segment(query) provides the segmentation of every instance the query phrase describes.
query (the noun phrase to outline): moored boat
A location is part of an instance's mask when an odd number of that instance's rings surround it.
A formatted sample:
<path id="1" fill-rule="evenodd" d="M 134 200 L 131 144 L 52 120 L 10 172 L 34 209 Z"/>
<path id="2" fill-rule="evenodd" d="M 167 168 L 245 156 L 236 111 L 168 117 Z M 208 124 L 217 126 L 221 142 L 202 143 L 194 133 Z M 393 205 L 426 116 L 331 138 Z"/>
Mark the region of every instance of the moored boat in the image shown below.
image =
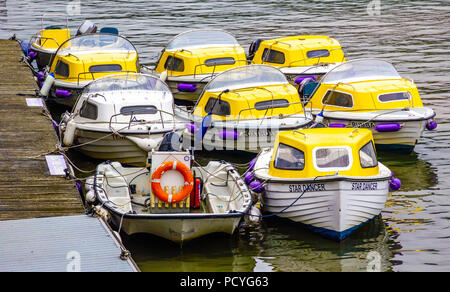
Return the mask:
<path id="1" fill-rule="evenodd" d="M 64 42 L 71 38 L 71 32 L 69 26 L 68 16 L 64 14 L 65 20 L 65 25 L 54 25 L 44 26 L 44 23 L 49 16 L 54 20 L 61 17 L 61 15 L 55 14 L 43 14 L 41 21 L 41 28 L 39 32 L 32 37 L 29 43 L 29 48 L 28 55 L 31 59 L 35 59 L 37 64 L 38 70 L 42 70 L 49 65 L 51 57 Z"/>
<path id="2" fill-rule="evenodd" d="M 146 165 L 148 152 L 157 147 L 162 141 L 165 134 L 172 132 L 182 132 L 185 128 L 184 124 L 176 120 L 173 109 L 173 97 L 167 85 L 155 76 L 140 74 L 116 74 L 96 79 L 86 87 L 77 101 L 73 110 L 64 114 L 60 126 L 64 147 L 73 147 L 88 156 L 97 159 L 117 161 L 125 164 L 138 165 Z"/>
<path id="3" fill-rule="evenodd" d="M 87 180 L 86 187 L 87 192 L 86 197 L 99 215 L 104 216 L 119 230 L 129 235 L 140 233 L 149 233 L 181 244 L 190 240 L 212 233 L 224 233 L 233 234 L 244 216 L 252 206 L 252 197 L 250 192 L 237 171 L 232 165 L 224 162 L 210 162 L 204 167 L 192 167 L 193 158 L 189 152 L 174 152 L 154 151 L 148 156 L 152 163 L 150 168 L 136 168 L 124 167 L 116 162 L 100 164 L 97 168 L 95 175 Z"/>
<path id="4" fill-rule="evenodd" d="M 200 95 L 204 87 L 211 79 L 215 75 L 229 69 L 247 64 L 245 52 L 233 35 L 225 31 L 216 29 L 198 29 L 184 32 L 174 37 L 167 45 L 160 55 L 153 72 L 159 75 L 169 86 L 174 94 L 176 101 L 195 102 Z"/>
<path id="5" fill-rule="evenodd" d="M 313 113 L 331 127 L 368 128 L 372 130 L 377 149 L 408 152 L 412 151 L 420 138 L 425 128 L 432 130 L 436 128 L 435 113 L 430 107 L 424 107 L 416 85 L 411 79 L 401 77 L 394 67 L 386 61 L 375 59 L 361 59 L 349 61 L 338 66 L 325 75 L 319 82 L 310 79 L 300 89 L 300 95 L 307 108 L 311 108 Z M 308 93 L 303 91 L 307 88 Z"/>
<path id="6" fill-rule="evenodd" d="M 295 85 L 300 83 L 307 77 L 318 80 L 336 66 L 346 61 L 345 55 L 340 44 L 336 39 L 320 35 L 300 35 L 267 40 L 257 39 L 250 45 L 248 57 L 252 64 L 265 64 L 277 67 L 284 73 L 291 84 Z"/>
<path id="7" fill-rule="evenodd" d="M 189 126 L 183 133 L 183 142 L 186 149 L 193 147 L 197 150 L 237 150 L 257 153 L 262 148 L 272 146 L 277 132 L 284 130 L 304 128 L 312 122 L 312 115 L 305 111 L 300 100 L 296 89 L 287 81 L 285 77 L 277 68 L 265 65 L 248 65 L 230 69 L 214 77 L 205 87 L 202 94 L 193 109 L 188 112 L 176 108 L 176 113 L 179 119 L 185 119 Z"/>
<path id="8" fill-rule="evenodd" d="M 115 34 L 103 33 L 97 33 L 95 34 L 84 34 L 76 36 L 64 42 L 52 56 L 48 73 L 45 79 L 41 86 L 41 95 L 49 97 L 56 102 L 67 106 L 72 107 L 84 87 L 94 80 L 101 77 L 113 74 L 126 73 L 140 73 L 139 59 L 137 51 L 133 44 L 123 37 Z"/>
<path id="9" fill-rule="evenodd" d="M 297 222 L 326 237 L 339 241 L 343 240 L 362 225 L 380 214 L 385 205 L 389 190 L 397 190 L 401 184 L 400 180 L 394 177 L 391 171 L 377 160 L 372 134 L 368 129 L 349 129 L 314 128 L 310 129 L 283 132 L 279 134 L 273 148 L 264 149 L 259 155 L 252 171 L 246 174 L 246 181 L 254 191 L 262 192 L 262 207 L 264 212 L 268 213 Z"/>

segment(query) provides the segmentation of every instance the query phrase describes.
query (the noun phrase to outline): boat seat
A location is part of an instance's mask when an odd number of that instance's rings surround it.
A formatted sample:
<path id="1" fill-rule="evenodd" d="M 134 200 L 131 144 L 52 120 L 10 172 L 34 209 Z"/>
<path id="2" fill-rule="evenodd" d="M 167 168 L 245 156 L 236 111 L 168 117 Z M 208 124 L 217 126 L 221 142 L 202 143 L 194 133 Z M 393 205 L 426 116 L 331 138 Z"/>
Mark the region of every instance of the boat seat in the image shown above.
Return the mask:
<path id="1" fill-rule="evenodd" d="M 117 177 L 117 172 L 109 170 L 105 171 L 105 177 L 107 177 L 107 186 L 106 184 L 108 199 L 125 212 L 132 211 L 131 200 L 128 189 L 129 188 L 128 184 L 124 181 L 122 177 Z"/>
<path id="2" fill-rule="evenodd" d="M 100 33 L 106 33 L 110 34 L 119 35 L 119 30 L 117 28 L 113 27 L 103 27 L 102 29 L 101 27 Z"/>
<path id="3" fill-rule="evenodd" d="M 230 199 L 227 187 L 212 185 L 214 184 L 205 184 L 204 191 L 207 199 L 206 202 L 210 213 L 219 214 L 227 213 L 230 209 L 230 205 L 232 202 L 228 203 Z"/>

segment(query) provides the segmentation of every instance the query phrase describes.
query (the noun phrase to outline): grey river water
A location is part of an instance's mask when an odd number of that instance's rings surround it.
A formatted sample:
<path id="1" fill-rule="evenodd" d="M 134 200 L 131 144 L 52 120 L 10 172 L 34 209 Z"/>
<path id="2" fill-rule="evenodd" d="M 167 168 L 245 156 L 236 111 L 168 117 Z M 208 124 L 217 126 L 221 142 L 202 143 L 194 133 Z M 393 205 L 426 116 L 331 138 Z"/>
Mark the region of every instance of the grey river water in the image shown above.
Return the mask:
<path id="1" fill-rule="evenodd" d="M 368 224 L 340 244 L 317 236 L 290 223 L 274 219 L 265 221 L 258 226 L 243 228 L 231 238 L 219 235 L 196 240 L 181 248 L 166 241 L 149 236 L 125 237 L 125 244 L 143 271 L 362 271 L 378 268 L 382 271 L 450 271 L 450 120 L 450 45 L 450 1 L 373 1 L 371 6 L 368 1 L 277 1 L 271 0 L 249 1 L 86 1 L 0 0 L 0 38 L 7 38 L 15 33 L 20 39 L 27 39 L 40 28 L 42 14 L 50 12 L 71 13 L 71 24 L 73 31 L 85 19 L 90 19 L 102 26 L 115 26 L 137 46 L 143 64 L 152 61 L 170 38 L 183 31 L 194 28 L 221 28 L 233 33 L 245 49 L 253 39 L 305 34 L 326 34 L 339 40 L 349 59 L 364 57 L 383 58 L 393 63 L 402 75 L 412 78 L 417 83 L 424 105 L 434 108 L 437 114 L 438 129 L 432 132 L 426 131 L 412 154 L 403 155 L 378 152 L 379 157 L 403 182 L 401 190 L 390 196 L 381 217 Z M 248 158 L 230 155 L 229 161 L 248 162 Z M 213 155 L 201 159 L 222 159 Z"/>

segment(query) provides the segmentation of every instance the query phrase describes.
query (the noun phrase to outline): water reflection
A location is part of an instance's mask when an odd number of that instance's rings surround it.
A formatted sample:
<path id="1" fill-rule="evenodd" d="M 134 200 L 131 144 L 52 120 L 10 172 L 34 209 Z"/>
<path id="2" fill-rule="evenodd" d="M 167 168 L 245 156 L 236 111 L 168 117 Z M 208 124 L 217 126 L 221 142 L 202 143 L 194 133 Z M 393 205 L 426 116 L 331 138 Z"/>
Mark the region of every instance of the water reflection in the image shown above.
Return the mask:
<path id="1" fill-rule="evenodd" d="M 243 256 L 237 251 L 235 246 L 238 241 L 235 236 L 217 234 L 211 235 L 196 239 L 185 244 L 183 248 L 166 240 L 149 235 L 140 234 L 133 236 L 123 236 L 123 242 L 132 253 L 134 259 L 138 264 L 141 270 L 150 272 L 154 271 L 163 272 L 200 272 L 204 271 L 213 272 L 241 272 L 252 271 L 255 262 L 252 257 Z"/>
<path id="2" fill-rule="evenodd" d="M 139 235 L 130 237 L 124 236 L 124 243 L 130 250 L 143 271 L 211 271 L 244 272 L 257 271 L 261 272 L 324 271 L 365 271 L 373 265 L 381 271 L 392 271 L 392 264 L 391 260 L 393 256 L 391 249 L 400 249 L 399 245 L 391 239 L 397 233 L 393 231 L 387 232 L 385 223 L 378 217 L 358 230 L 351 238 L 339 243 L 325 239 L 306 230 L 293 223 L 279 219 L 265 220 L 260 226 L 242 227 L 239 233 L 233 237 L 214 235 L 201 238 L 188 243 L 182 248 L 165 240 L 148 235 Z"/>
<path id="3" fill-rule="evenodd" d="M 296 224 L 283 219 L 275 219 L 265 220 L 263 231 L 264 238 L 260 243 L 258 256 L 264 258 L 266 263 L 270 264 L 273 270 L 286 272 L 297 271 L 366 271 L 370 263 L 368 256 L 370 253 L 378 255 L 380 262 L 379 267 L 381 271 L 387 271 L 391 269 L 390 258 L 393 256 L 389 249 L 389 238 L 383 221 L 379 216 L 354 233 L 351 237 L 340 243 L 328 240 L 300 227 Z"/>
<path id="4" fill-rule="evenodd" d="M 438 182 L 437 169 L 431 165 L 432 164 L 419 158 L 419 155 L 415 152 L 408 154 L 403 154 L 384 152 L 379 152 L 378 155 L 379 161 L 388 167 L 394 173 L 396 177 L 401 179 L 402 183 L 401 193 L 417 191 L 423 190 L 427 190 L 435 186 Z"/>

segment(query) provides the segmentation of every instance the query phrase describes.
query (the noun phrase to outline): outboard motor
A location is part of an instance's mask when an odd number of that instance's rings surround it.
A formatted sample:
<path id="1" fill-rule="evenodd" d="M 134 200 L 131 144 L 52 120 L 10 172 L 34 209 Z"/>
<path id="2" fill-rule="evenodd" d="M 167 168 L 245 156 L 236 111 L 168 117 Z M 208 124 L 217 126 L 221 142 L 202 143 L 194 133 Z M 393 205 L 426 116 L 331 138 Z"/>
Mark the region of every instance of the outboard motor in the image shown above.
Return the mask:
<path id="1" fill-rule="evenodd" d="M 260 45 L 261 42 L 265 40 L 262 39 L 255 39 L 251 44 L 249 48 L 248 56 L 248 60 L 253 60 L 253 58 Z"/>
<path id="2" fill-rule="evenodd" d="M 180 135 L 178 133 L 174 132 L 170 132 L 165 134 L 159 146 L 158 151 L 175 152 L 177 152 L 181 150 L 182 143 L 182 139 Z"/>
<path id="3" fill-rule="evenodd" d="M 302 78 L 297 78 L 295 82 L 299 85 L 298 92 L 301 100 L 304 104 L 308 103 L 310 99 L 318 84 L 318 82 L 316 82 L 314 77 L 306 77 L 308 78 L 300 79 Z"/>
<path id="4" fill-rule="evenodd" d="M 83 22 L 79 27 L 76 34 L 77 36 L 79 35 L 95 33 L 97 32 L 97 26 L 91 21 L 87 20 Z"/>

